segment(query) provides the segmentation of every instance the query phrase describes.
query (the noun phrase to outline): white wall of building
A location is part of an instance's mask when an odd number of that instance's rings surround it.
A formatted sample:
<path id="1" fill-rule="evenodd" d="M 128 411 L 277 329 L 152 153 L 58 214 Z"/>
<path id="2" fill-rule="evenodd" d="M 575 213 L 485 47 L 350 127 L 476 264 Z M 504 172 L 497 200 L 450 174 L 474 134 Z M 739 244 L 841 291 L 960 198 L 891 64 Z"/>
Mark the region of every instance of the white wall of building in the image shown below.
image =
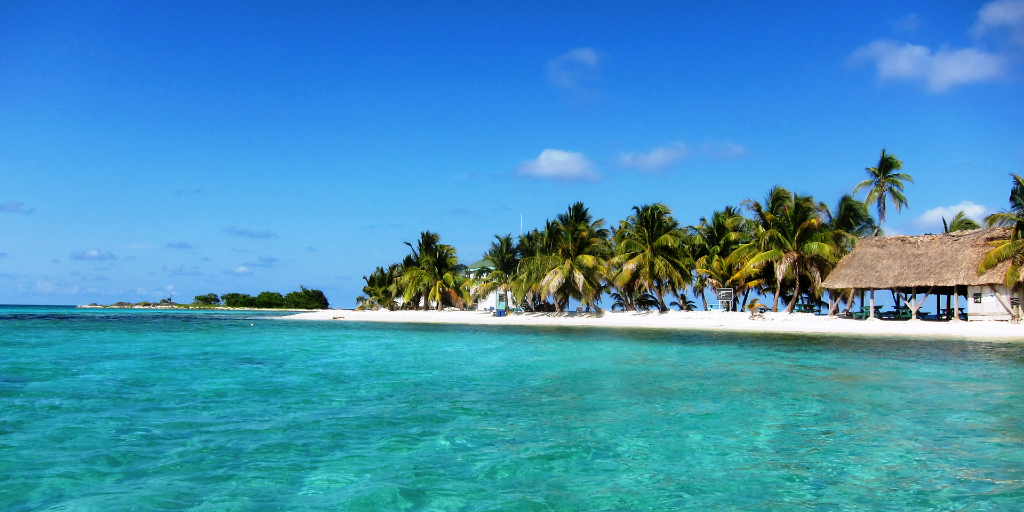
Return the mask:
<path id="1" fill-rule="evenodd" d="M 1012 307 L 1012 298 L 1014 294 L 1009 286 L 1002 285 L 992 286 L 968 286 L 967 309 L 969 321 L 982 320 L 999 320 L 1008 321 L 1013 318 L 1006 306 Z M 997 294 L 1002 296 L 1002 302 Z"/>

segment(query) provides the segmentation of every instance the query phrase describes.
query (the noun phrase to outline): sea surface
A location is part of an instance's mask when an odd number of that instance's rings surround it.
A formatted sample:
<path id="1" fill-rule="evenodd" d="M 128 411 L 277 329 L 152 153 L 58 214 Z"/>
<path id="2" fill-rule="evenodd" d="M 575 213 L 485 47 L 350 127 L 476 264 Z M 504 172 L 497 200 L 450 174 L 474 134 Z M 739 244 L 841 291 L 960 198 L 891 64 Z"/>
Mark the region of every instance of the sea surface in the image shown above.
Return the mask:
<path id="1" fill-rule="evenodd" d="M 0 510 L 112 511 L 117 510 L 401 510 L 434 511 L 521 510 L 1020 510 L 1024 505 L 1024 344 L 630 330 L 417 325 L 287 321 L 273 313 L 93 310 L 0 306 Z"/>

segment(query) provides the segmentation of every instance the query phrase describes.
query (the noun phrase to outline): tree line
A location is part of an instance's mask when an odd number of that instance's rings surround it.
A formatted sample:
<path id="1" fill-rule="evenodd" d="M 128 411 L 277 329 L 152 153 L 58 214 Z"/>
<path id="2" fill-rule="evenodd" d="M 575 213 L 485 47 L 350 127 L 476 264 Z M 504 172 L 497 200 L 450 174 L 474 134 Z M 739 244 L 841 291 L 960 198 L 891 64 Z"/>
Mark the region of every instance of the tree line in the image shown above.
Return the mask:
<path id="1" fill-rule="evenodd" d="M 487 268 L 471 270 L 459 263 L 455 247 L 442 243 L 439 234 L 425 230 L 401 262 L 376 268 L 368 277 L 357 301 L 359 309 L 463 308 L 495 291 L 510 294 L 521 307 L 535 311 L 565 311 L 572 299 L 588 309 L 599 307 L 603 297 L 612 298 L 611 310 L 695 309 L 697 300 L 707 309 L 706 291 L 732 287 L 737 298 L 729 306 L 734 310 L 745 307 L 751 295 L 772 297 L 771 310 L 793 312 L 798 302 L 823 305 L 821 283 L 841 258 L 853 249 L 860 236 L 882 235 L 887 205 L 899 211 L 908 205 L 903 188 L 913 177 L 900 171 L 904 163 L 883 149 L 877 165 L 866 169 L 868 177 L 832 206 L 776 185 L 762 199 L 746 199 L 737 206 L 727 206 L 689 226 L 682 225 L 664 203 L 633 206 L 631 215 L 611 226 L 592 216 L 588 208 L 578 201 L 539 229 L 532 230 L 514 239 L 511 234 L 497 235 L 484 256 Z M 1024 182 L 1016 175 L 1010 211 L 990 216 L 989 225 L 1010 225 L 1020 221 L 1012 236 L 1024 235 Z M 979 224 L 960 212 L 949 221 L 943 218 L 944 232 L 977 229 Z M 829 304 L 852 306 L 852 290 L 840 291 Z M 1024 255 L 1024 240 L 1013 247 Z M 861 201 L 853 196 L 863 189 L 867 193 Z"/>
<path id="2" fill-rule="evenodd" d="M 255 296 L 239 293 L 228 293 L 219 296 L 213 293 L 203 295 L 199 295 L 194 298 L 194 304 L 201 305 L 223 305 L 234 308 L 288 309 L 328 309 L 329 305 L 327 298 L 321 290 L 306 288 L 300 285 L 300 290 L 290 292 L 285 295 L 275 292 L 265 291 Z"/>

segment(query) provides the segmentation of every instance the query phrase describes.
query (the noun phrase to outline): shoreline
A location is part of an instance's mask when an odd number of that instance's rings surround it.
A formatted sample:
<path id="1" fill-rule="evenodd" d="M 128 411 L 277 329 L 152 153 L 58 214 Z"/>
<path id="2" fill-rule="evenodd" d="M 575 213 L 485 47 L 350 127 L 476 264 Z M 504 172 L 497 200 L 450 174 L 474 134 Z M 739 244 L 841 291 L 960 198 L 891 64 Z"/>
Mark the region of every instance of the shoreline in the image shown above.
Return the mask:
<path id="1" fill-rule="evenodd" d="M 591 313 L 514 313 L 504 317 L 496 317 L 485 311 L 364 311 L 339 309 L 314 311 L 279 317 L 286 320 L 479 325 L 493 325 L 659 329 L 716 332 L 869 336 L 959 339 L 1000 341 L 1024 341 L 1024 324 L 993 321 L 958 322 L 928 321 L 855 320 L 801 313 L 765 313 L 763 319 L 751 319 L 749 313 L 743 312 L 670 311 L 665 313 L 653 312 L 604 312 L 601 316 Z"/>

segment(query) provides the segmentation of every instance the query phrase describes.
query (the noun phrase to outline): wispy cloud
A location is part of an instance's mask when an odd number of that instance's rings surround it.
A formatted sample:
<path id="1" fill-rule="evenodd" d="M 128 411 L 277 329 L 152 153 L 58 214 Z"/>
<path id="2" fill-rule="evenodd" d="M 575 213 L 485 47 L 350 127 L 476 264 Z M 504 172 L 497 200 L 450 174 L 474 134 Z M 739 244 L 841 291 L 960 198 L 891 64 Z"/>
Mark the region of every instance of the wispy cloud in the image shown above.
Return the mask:
<path id="1" fill-rule="evenodd" d="M 516 172 L 521 175 L 569 180 L 593 180 L 599 177 L 594 171 L 592 163 L 580 152 L 572 152 L 553 149 L 544 149 L 536 159 L 521 163 Z"/>
<path id="2" fill-rule="evenodd" d="M 566 53 L 550 59 L 547 63 L 547 73 L 549 81 L 557 87 L 587 96 L 593 93 L 591 89 L 596 81 L 602 57 L 593 47 L 584 47 L 570 50 Z"/>
<path id="3" fill-rule="evenodd" d="M 167 243 L 166 246 L 167 248 L 176 249 L 181 249 L 185 250 L 194 248 L 191 245 L 184 242 L 179 242 L 175 243 Z"/>
<path id="4" fill-rule="evenodd" d="M 278 238 L 278 236 L 268 230 L 261 231 L 244 228 L 237 228 L 233 226 L 224 229 L 224 233 L 234 236 L 238 236 L 259 239 L 271 239 Z"/>
<path id="5" fill-rule="evenodd" d="M 223 273 L 235 276 L 247 276 L 252 274 L 252 270 L 244 266 L 240 266 L 232 270 L 227 270 Z"/>
<path id="6" fill-rule="evenodd" d="M 9 256 L 8 253 L 4 252 L 0 252 L 0 258 L 5 258 Z"/>
<path id="7" fill-rule="evenodd" d="M 745 157 L 749 154 L 746 149 L 738 144 L 726 141 L 727 142 L 708 142 L 694 147 L 683 142 L 675 142 L 666 146 L 658 147 L 644 153 L 625 152 L 619 155 L 619 163 L 624 167 L 647 171 L 661 171 L 685 159 L 698 157 L 716 160 L 736 159 Z"/>
<path id="8" fill-rule="evenodd" d="M 984 206 L 976 204 L 970 201 L 963 201 L 956 205 L 933 208 L 925 212 L 914 221 L 919 227 L 930 227 L 941 226 L 943 217 L 948 221 L 952 219 L 958 212 L 962 211 L 969 217 L 977 221 L 981 222 L 989 210 Z"/>
<path id="9" fill-rule="evenodd" d="M 620 154 L 619 161 L 622 166 L 648 171 L 659 171 L 691 155 L 691 150 L 687 144 L 680 142 L 676 142 L 667 146 L 659 147 L 645 153 L 638 153 L 628 152 Z"/>
<path id="10" fill-rule="evenodd" d="M 972 36 L 981 37 L 990 33 L 1006 29 L 1008 31 L 1012 41 L 1018 44 L 1024 44 L 1024 0 L 998 0 L 986 4 L 979 10 L 977 19 L 971 30 Z"/>
<path id="11" fill-rule="evenodd" d="M 877 40 L 854 51 L 850 58 L 851 64 L 873 63 L 880 83 L 895 81 L 918 82 L 924 84 L 930 92 L 941 93 L 963 85 L 988 82 L 1007 76 L 1011 59 L 1006 55 L 989 51 L 979 46 L 956 49 L 942 46 L 935 50 L 925 46 L 889 40 Z M 1024 44 L 1024 0 L 998 0 L 984 5 L 978 12 L 977 19 L 970 30 L 974 37 L 979 38 L 1006 29 L 1016 44 Z"/>
<path id="12" fill-rule="evenodd" d="M 21 202 L 11 201 L 13 202 L 8 202 L 0 203 L 0 212 L 5 213 L 11 213 L 30 214 L 34 212 L 35 208 L 27 206 L 27 205 Z"/>
<path id="13" fill-rule="evenodd" d="M 1005 75 L 1006 59 L 1002 56 L 994 54 L 975 48 L 966 48 L 957 50 L 941 49 L 934 51 L 924 46 L 888 41 L 876 41 L 855 51 L 851 57 L 852 62 L 856 63 L 870 61 L 874 63 L 879 81 L 922 81 L 931 92 L 944 92 L 956 86 L 993 80 Z"/>
<path id="14" fill-rule="evenodd" d="M 103 251 L 96 249 L 90 249 L 71 254 L 70 258 L 73 260 L 88 261 L 94 261 L 111 260 L 115 259 L 115 256 L 109 252 Z"/>

